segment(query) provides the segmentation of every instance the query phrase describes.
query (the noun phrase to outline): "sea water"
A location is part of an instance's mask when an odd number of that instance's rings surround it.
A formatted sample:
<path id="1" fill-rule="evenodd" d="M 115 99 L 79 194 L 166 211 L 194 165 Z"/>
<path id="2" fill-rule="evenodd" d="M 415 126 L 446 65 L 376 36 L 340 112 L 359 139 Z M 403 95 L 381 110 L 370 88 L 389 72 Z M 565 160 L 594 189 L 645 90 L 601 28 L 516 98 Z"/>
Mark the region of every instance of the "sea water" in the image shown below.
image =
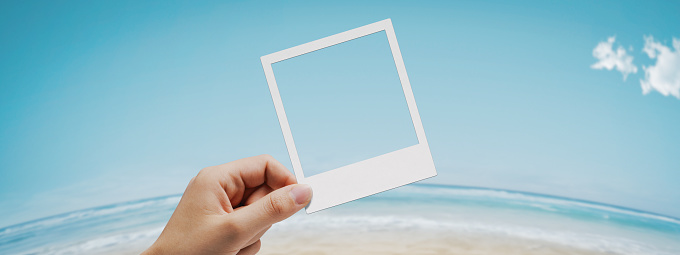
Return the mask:
<path id="1" fill-rule="evenodd" d="M 603 204 L 521 192 L 478 188 L 430 185 L 409 185 L 309 215 L 302 212 L 274 226 L 263 238 L 262 254 L 308 253 L 339 254 L 363 253 L 372 254 L 398 254 L 404 252 L 426 254 L 529 254 L 533 251 L 537 254 L 680 254 L 680 220 L 666 216 Z M 178 203 L 180 196 L 174 195 L 83 210 L 32 221 L 0 229 L 0 254 L 133 254 L 141 252 L 156 239 Z"/>

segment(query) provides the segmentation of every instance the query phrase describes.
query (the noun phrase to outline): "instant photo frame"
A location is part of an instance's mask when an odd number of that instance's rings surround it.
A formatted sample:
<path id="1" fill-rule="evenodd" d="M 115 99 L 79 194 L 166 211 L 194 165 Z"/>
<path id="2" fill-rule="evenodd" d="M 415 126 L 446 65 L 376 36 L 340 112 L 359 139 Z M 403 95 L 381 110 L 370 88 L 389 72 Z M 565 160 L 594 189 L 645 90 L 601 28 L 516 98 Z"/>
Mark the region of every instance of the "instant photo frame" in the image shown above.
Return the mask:
<path id="1" fill-rule="evenodd" d="M 428 178 L 436 176 L 436 171 L 417 107 L 390 18 L 381 21 L 317 40 L 261 57 L 261 61 L 290 158 L 298 182 L 310 185 L 313 191 L 313 197 L 306 209 L 307 213 L 311 213 L 401 186 Z M 311 176 L 305 177 L 295 144 L 272 68 L 272 64 L 338 44 L 363 37 L 380 31 L 385 31 L 405 97 L 416 134 L 418 144 Z"/>

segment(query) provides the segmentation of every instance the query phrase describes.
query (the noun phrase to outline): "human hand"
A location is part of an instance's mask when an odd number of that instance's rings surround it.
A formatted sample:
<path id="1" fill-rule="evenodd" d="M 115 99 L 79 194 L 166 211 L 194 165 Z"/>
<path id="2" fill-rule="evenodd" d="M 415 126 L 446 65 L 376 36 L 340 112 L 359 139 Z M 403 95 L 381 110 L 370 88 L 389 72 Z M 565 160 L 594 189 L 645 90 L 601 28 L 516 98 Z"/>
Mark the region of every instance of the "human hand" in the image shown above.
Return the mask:
<path id="1" fill-rule="evenodd" d="M 218 166 L 204 168 L 189 183 L 178 205 L 165 228 L 155 243 L 142 254 L 254 254 L 258 252 L 261 244 L 259 239 L 274 223 L 284 220 L 306 206 L 311 199 L 312 191 L 308 185 L 298 184 L 294 176 L 279 162 L 269 155 L 263 155 L 238 160 Z"/>

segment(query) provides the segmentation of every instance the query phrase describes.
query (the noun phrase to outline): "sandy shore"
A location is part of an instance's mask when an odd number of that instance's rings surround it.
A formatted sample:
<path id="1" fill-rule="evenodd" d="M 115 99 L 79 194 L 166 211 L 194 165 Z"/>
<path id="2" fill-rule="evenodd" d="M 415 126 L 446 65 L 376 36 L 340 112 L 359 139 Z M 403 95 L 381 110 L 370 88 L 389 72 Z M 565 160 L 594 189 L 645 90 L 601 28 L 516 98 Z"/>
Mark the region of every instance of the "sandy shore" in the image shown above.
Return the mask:
<path id="1" fill-rule="evenodd" d="M 367 254 L 387 255 L 392 254 L 455 254 L 476 255 L 499 254 L 509 255 L 520 254 L 527 255 L 536 254 L 547 255 L 570 254 L 581 254 L 586 255 L 607 254 L 611 255 L 613 253 L 586 250 L 542 241 L 524 239 L 507 236 L 479 235 L 469 235 L 461 236 L 455 233 L 427 233 L 419 231 L 389 232 L 378 232 L 332 233 L 315 234 L 311 233 L 288 233 L 278 232 L 269 234 L 262 238 L 263 245 L 259 254 L 268 255 L 298 254 L 305 255 L 317 254 L 324 255 Z"/>
<path id="2" fill-rule="evenodd" d="M 494 191 L 464 188 L 412 187 L 401 189 L 403 193 L 393 192 L 379 195 L 314 214 L 299 213 L 273 226 L 262 239 L 261 255 L 292 254 L 453 254 L 486 255 L 496 254 L 513 255 L 552 254 L 615 255 L 680 255 L 677 220 L 594 204 L 504 191 Z M 179 198 L 174 196 L 117 205 L 112 207 L 89 209 L 42 221 L 17 228 L 11 238 L 15 247 L 5 246 L 4 254 L 51 254 L 55 255 L 74 254 L 138 254 L 151 245 L 162 231 L 162 220 L 168 218 Z"/>
<path id="3" fill-rule="evenodd" d="M 269 233 L 262 238 L 262 247 L 259 255 L 289 255 L 293 254 L 306 255 L 339 255 L 362 254 L 388 255 L 399 254 L 431 255 L 442 254 L 471 255 L 540 255 L 606 255 L 612 255 L 613 253 L 581 249 L 543 241 L 531 240 L 507 236 L 479 235 L 461 235 L 454 233 L 427 233 L 420 231 L 389 232 L 385 231 L 369 232 L 342 233 L 332 232 L 314 234 L 309 232 L 297 233 L 291 233 L 279 231 Z M 121 255 L 140 254 L 152 241 L 146 240 L 123 246 L 111 246 L 90 254 Z"/>

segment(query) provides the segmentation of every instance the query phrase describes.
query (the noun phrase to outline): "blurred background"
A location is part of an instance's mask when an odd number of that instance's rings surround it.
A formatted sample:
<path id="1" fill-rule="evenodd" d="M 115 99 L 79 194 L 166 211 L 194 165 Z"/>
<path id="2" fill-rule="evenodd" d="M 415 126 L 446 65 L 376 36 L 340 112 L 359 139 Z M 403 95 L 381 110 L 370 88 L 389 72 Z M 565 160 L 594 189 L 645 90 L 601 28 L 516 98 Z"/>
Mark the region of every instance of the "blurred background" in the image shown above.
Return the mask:
<path id="1" fill-rule="evenodd" d="M 0 228 L 40 218 L 98 206 L 181 193 L 189 181 L 201 168 L 260 154 L 270 154 L 292 169 L 260 61 L 261 56 L 388 18 L 392 20 L 439 175 L 423 183 L 514 190 L 603 203 L 675 218 L 680 217 L 680 131 L 680 22 L 680 3 L 673 1 L 591 1 L 563 2 L 525 1 L 511 4 L 501 1 L 338 1 L 321 3 L 302 1 L 4 1 L 0 2 Z M 343 109 L 353 112 L 322 119 L 302 106 L 315 100 L 286 100 L 285 96 L 305 98 L 306 88 L 334 99 L 332 87 L 309 86 L 281 93 L 287 108 L 302 109 L 291 124 L 302 129 L 324 126 L 320 136 L 369 137 L 373 148 L 337 139 L 302 138 L 308 151 L 336 151 L 306 160 L 320 168 L 343 165 L 352 157 L 368 157 L 410 145 L 411 137 L 395 140 L 409 125 L 408 115 L 373 113 L 365 115 L 358 126 L 332 125 L 374 106 L 398 104 L 400 91 Z M 306 73 L 320 74 L 313 63 L 337 63 L 322 70 L 339 70 L 362 62 L 361 56 L 375 57 L 377 63 L 391 56 L 377 33 L 365 45 L 352 41 L 335 52 L 309 54 L 273 67 L 278 78 L 290 74 L 289 84 Z M 405 129 L 378 137 L 386 123 L 406 123 Z M 373 128 L 372 133 L 357 135 L 357 131 Z M 393 69 L 375 71 L 388 77 Z M 328 78 L 337 83 L 342 74 Z M 355 154 L 354 147 L 369 148 Z M 298 131 L 301 137 L 310 132 Z"/>

